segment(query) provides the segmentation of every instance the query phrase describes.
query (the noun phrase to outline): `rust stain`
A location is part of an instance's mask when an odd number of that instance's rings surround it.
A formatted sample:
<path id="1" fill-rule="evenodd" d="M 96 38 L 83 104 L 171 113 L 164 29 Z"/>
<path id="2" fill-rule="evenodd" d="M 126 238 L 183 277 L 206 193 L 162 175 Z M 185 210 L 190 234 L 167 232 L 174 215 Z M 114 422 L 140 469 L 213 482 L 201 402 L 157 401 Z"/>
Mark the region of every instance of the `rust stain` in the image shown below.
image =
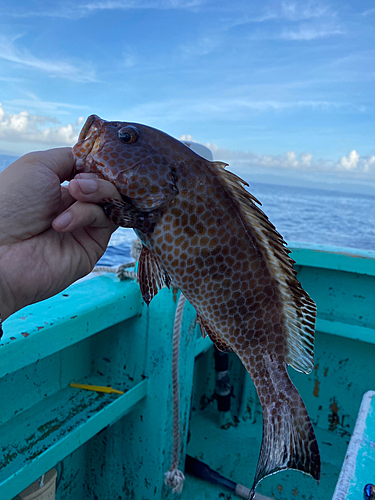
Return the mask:
<path id="1" fill-rule="evenodd" d="M 324 377 L 327 377 L 328 371 L 328 367 L 327 367 L 324 372 Z"/>
<path id="2" fill-rule="evenodd" d="M 10 340 L 16 340 L 16 337 L 10 337 Z"/>
<path id="3" fill-rule="evenodd" d="M 319 368 L 319 363 L 315 365 L 314 368 L 315 372 L 317 372 Z"/>
<path id="4" fill-rule="evenodd" d="M 25 332 L 21 332 L 21 335 L 26 338 L 30 335 L 29 333 Z"/>
<path id="5" fill-rule="evenodd" d="M 329 425 L 329 430 L 332 431 L 336 430 L 338 425 L 339 425 L 340 421 L 338 414 L 338 406 L 335 398 L 332 399 L 332 403 L 330 406 L 331 413 L 328 417 Z"/>
<path id="6" fill-rule="evenodd" d="M 279 492 L 282 492 L 283 488 L 283 486 L 279 484 L 277 487 Z"/>
<path id="7" fill-rule="evenodd" d="M 296 488 L 292 490 L 293 496 L 296 496 L 294 497 L 298 496 L 299 493 L 297 488 Z"/>
<path id="8" fill-rule="evenodd" d="M 317 397 L 319 396 L 319 387 L 320 383 L 319 380 L 316 379 L 315 382 L 313 393 L 314 396 Z"/>
<path id="9" fill-rule="evenodd" d="M 37 328 L 38 331 L 44 328 L 43 326 L 40 326 L 38 327 Z"/>

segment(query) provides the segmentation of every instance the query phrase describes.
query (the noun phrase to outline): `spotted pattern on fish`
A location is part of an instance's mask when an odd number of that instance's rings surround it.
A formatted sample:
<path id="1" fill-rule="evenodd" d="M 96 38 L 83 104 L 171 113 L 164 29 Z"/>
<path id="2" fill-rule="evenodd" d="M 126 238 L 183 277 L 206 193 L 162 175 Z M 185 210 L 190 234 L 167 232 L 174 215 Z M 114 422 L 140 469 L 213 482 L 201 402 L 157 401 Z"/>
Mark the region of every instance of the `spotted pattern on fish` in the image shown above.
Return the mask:
<path id="1" fill-rule="evenodd" d="M 320 480 L 320 457 L 314 431 L 305 407 L 287 372 L 287 364 L 302 372 L 310 372 L 313 367 L 313 350 L 316 307 L 297 279 L 283 239 L 259 207 L 259 202 L 243 188 L 244 181 L 225 169 L 226 164 L 205 160 L 180 142 L 159 131 L 140 124 L 104 121 L 94 115 L 87 120 L 74 149 L 77 171 L 95 172 L 113 183 L 121 193 L 124 203 L 106 199 L 106 210 L 112 221 L 125 227 L 133 227 L 143 243 L 139 267 L 139 280 L 143 297 L 148 304 L 166 280 L 173 280 L 196 310 L 201 327 L 221 350 L 235 351 L 254 381 L 263 410 L 263 440 L 251 496 L 261 478 L 280 470 L 291 468 L 305 472 Z"/>

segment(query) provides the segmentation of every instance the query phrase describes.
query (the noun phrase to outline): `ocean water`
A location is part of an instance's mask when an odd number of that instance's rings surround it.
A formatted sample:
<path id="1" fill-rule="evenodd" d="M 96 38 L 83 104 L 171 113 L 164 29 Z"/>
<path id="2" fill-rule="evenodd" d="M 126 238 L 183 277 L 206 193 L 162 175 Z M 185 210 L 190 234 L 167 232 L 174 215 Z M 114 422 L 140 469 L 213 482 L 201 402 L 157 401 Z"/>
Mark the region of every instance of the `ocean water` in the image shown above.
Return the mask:
<path id="1" fill-rule="evenodd" d="M 263 210 L 287 242 L 325 245 L 375 251 L 375 196 L 344 192 L 304 187 L 289 186 L 255 183 L 251 183 L 249 190 L 262 204 Z M 109 247 L 99 263 L 103 265 L 118 265 L 132 260 L 130 256 L 130 244 L 136 237 L 131 229 L 119 228 L 112 236 Z"/>

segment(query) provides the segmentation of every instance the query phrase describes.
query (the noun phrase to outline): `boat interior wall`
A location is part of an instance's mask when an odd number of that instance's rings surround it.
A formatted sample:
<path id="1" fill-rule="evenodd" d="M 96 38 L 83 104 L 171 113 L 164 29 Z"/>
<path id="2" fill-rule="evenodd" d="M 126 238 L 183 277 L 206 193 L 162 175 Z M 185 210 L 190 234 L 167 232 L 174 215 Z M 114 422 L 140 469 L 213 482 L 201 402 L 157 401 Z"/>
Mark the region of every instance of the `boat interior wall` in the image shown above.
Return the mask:
<path id="1" fill-rule="evenodd" d="M 155 500 L 175 497 L 164 483 L 164 473 L 170 468 L 172 457 L 172 334 L 178 291 L 163 289 L 148 306 L 143 303 L 137 283 L 131 280 L 120 282 L 111 274 L 101 274 L 78 282 L 51 299 L 25 308 L 4 322 L 4 336 L 0 342 L 0 500 L 11 500 L 44 473 L 55 467 L 58 471 L 56 500 L 67 500 L 72 498 L 106 500 L 120 499 Z M 306 405 L 316 430 L 322 457 L 322 478 L 319 486 L 310 478 L 298 472 L 288 471 L 266 478 L 259 486 L 259 493 L 279 500 L 302 499 L 325 500 L 332 497 L 364 392 L 375 388 L 375 373 L 372 368 L 375 357 L 375 311 L 372 304 L 375 285 L 375 253 L 290 244 L 299 279 L 318 307 L 314 370 L 307 376 L 290 369 L 290 374 Z M 229 377 L 231 388 L 230 410 L 220 413 L 217 407 L 214 351 L 209 338 L 203 339 L 196 327 L 195 310 L 187 303 L 183 316 L 180 359 L 181 423 L 180 469 L 184 469 L 184 459 L 187 452 L 235 482 L 250 486 L 259 451 L 262 423 L 261 410 L 253 384 L 235 355 L 229 354 Z M 188 475 L 180 499 L 197 498 L 232 499 L 235 495 Z M 125 393 L 119 394 L 90 391 L 69 387 L 72 382 L 112 387 Z"/>

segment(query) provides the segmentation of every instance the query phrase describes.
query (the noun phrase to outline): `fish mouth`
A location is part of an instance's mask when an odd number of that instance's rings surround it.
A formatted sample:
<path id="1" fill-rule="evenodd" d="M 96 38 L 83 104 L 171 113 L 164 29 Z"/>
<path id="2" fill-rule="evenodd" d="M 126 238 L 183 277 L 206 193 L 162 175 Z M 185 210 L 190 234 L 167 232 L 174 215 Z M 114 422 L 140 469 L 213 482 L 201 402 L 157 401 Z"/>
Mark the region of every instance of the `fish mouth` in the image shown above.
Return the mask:
<path id="1" fill-rule="evenodd" d="M 86 121 L 80 132 L 78 140 L 73 148 L 73 152 L 76 162 L 74 171 L 74 175 L 81 172 L 85 172 L 85 164 L 93 159 L 88 159 L 89 155 L 94 156 L 100 147 L 100 137 L 105 121 L 96 115 L 90 115 Z"/>
<path id="2" fill-rule="evenodd" d="M 93 114 L 94 115 L 91 115 L 87 118 L 85 123 L 81 130 L 79 135 L 78 142 L 85 140 L 89 132 L 91 127 L 94 123 L 96 121 L 103 121 L 97 115 Z"/>

